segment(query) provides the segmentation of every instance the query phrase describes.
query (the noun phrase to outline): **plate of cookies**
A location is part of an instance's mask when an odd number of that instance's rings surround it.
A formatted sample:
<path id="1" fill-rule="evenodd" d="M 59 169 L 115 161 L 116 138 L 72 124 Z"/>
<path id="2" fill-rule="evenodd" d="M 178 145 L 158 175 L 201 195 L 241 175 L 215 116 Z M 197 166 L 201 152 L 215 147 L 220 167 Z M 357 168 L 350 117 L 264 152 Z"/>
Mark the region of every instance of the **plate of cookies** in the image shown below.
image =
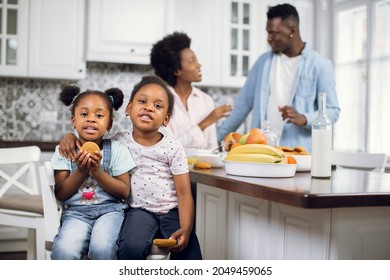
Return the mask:
<path id="1" fill-rule="evenodd" d="M 297 163 L 297 167 L 296 171 L 299 172 L 307 172 L 311 170 L 311 155 L 306 149 L 301 146 L 297 146 L 293 148 L 288 146 L 280 146 L 276 148 L 283 150 L 284 154 L 292 156 L 296 159 Z"/>

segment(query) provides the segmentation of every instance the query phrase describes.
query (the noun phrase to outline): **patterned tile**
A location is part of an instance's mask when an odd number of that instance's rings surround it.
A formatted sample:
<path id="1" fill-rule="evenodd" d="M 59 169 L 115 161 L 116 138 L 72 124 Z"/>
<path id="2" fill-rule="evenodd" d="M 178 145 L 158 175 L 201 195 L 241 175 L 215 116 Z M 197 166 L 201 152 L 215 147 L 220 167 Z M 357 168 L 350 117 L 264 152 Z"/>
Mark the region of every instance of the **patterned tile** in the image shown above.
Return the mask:
<path id="1" fill-rule="evenodd" d="M 13 78 L 0 78 L 0 140 L 9 141 L 59 141 L 63 135 L 73 130 L 70 124 L 70 115 L 69 108 L 64 106 L 58 101 L 58 97 L 61 87 L 65 84 L 77 84 L 83 90 L 90 89 L 105 90 L 111 87 L 118 87 L 124 91 L 125 99 L 124 105 L 115 113 L 113 129 L 107 135 L 108 137 L 119 131 L 127 130 L 131 128 L 130 120 L 125 117 L 124 111 L 134 85 L 145 75 L 154 74 L 148 66 L 136 65 L 101 63 L 88 63 L 87 68 L 87 78 L 79 81 L 63 80 L 25 79 Z M 204 91 L 209 93 L 217 106 L 227 103 L 233 103 L 237 89 L 215 88 L 202 88 Z M 240 127 L 239 131 L 245 131 L 248 121 Z"/>

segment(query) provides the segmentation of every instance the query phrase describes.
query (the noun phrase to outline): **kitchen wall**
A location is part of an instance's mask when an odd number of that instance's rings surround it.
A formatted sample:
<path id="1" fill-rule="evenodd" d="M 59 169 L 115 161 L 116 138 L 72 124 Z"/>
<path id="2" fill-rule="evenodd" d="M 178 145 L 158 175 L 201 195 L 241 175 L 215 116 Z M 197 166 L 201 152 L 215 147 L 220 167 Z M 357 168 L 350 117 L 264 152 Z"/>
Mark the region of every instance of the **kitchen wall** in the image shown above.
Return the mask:
<path id="1" fill-rule="evenodd" d="M 108 135 L 109 136 L 119 131 L 131 128 L 128 118 L 126 120 L 124 111 L 134 85 L 140 80 L 143 75 L 154 74 L 148 65 L 115 64 L 113 63 L 88 63 L 87 68 L 87 75 L 85 79 L 77 81 L 59 80 L 8 78 L 0 77 L 0 140 L 7 141 L 42 141 L 55 142 L 60 140 L 65 133 L 73 131 L 70 125 L 70 120 L 69 107 L 66 107 L 58 101 L 59 93 L 62 85 L 71 83 L 76 84 L 83 90 L 90 89 L 104 90 L 111 87 L 118 87 L 122 89 L 125 95 L 125 103 L 118 111 L 115 116 L 114 127 Z M 221 105 L 228 102 L 233 103 L 234 97 L 238 90 L 230 88 L 201 88 L 206 92 L 211 95 L 214 100 L 216 106 Z M 246 130 L 246 123 L 238 130 L 242 131 Z"/>

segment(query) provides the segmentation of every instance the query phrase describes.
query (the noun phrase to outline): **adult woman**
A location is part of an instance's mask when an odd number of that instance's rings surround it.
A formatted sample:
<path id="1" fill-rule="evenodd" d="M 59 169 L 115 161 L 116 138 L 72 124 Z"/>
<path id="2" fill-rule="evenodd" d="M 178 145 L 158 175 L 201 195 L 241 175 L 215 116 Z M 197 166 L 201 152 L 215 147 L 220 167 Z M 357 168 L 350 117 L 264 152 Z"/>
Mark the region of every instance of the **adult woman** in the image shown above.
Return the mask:
<path id="1" fill-rule="evenodd" d="M 198 61 L 194 51 L 190 48 L 191 40 L 185 33 L 175 32 L 166 36 L 161 40 L 154 44 L 151 53 L 151 65 L 155 69 L 155 73 L 168 83 L 175 98 L 175 106 L 173 115 L 167 127 L 167 129 L 176 139 L 180 141 L 185 148 L 210 149 L 214 149 L 218 147 L 216 132 L 216 122 L 228 114 L 232 109 L 232 105 L 223 105 L 215 108 L 213 100 L 209 95 L 192 85 L 192 82 L 201 82 L 201 65 Z"/>

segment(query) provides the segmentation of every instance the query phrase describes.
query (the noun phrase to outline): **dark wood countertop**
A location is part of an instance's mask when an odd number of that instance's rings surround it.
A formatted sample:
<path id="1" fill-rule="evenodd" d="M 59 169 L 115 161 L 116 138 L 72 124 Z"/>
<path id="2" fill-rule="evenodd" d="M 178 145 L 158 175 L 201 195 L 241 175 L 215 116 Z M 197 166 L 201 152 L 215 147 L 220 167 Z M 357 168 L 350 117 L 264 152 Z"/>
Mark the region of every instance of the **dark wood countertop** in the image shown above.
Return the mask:
<path id="1" fill-rule="evenodd" d="M 190 169 L 190 175 L 191 181 L 250 196 L 297 207 L 304 208 L 328 208 L 351 207 L 386 206 L 390 206 L 390 174 L 375 172 L 370 172 L 346 169 L 341 169 L 333 170 L 331 179 L 312 179 L 309 172 L 297 172 L 294 177 L 288 178 L 258 178 L 227 175 L 223 167 L 209 170 L 196 170 Z"/>
<path id="2" fill-rule="evenodd" d="M 60 142 L 52 142 L 32 141 L 2 141 L 1 139 L 0 144 L 0 148 L 20 147 L 25 146 L 37 146 L 44 152 L 54 152 L 56 145 L 60 144 L 58 143 Z"/>

